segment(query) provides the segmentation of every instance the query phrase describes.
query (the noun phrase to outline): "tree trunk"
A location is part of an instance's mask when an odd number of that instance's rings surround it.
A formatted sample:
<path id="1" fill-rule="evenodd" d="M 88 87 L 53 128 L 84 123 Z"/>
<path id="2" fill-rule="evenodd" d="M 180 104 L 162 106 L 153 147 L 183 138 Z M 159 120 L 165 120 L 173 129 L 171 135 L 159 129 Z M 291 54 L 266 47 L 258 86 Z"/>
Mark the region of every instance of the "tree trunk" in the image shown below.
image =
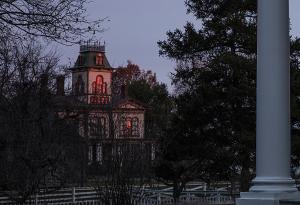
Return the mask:
<path id="1" fill-rule="evenodd" d="M 240 178 L 240 191 L 243 192 L 248 191 L 250 187 L 251 177 L 249 170 L 249 168 L 248 167 L 244 167 L 243 165 Z"/>
<path id="2" fill-rule="evenodd" d="M 185 186 L 185 183 L 181 182 L 181 183 L 176 180 L 173 183 L 173 194 L 174 202 L 175 204 L 179 203 L 180 196 L 182 191 Z"/>

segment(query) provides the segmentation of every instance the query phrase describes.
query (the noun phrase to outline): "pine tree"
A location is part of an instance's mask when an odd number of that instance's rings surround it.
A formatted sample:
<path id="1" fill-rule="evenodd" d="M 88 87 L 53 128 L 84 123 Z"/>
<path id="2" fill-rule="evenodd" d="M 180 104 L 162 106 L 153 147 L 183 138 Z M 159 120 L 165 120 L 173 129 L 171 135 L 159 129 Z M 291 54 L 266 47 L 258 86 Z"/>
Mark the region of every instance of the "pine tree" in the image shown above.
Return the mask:
<path id="1" fill-rule="evenodd" d="M 187 138 L 196 138 L 198 152 L 193 153 L 195 158 L 210 160 L 210 163 L 202 173 L 208 174 L 210 179 L 239 180 L 241 190 L 248 190 L 250 181 L 255 173 L 254 169 L 255 155 L 255 104 L 256 98 L 255 94 L 256 88 L 256 1 L 248 0 L 231 1 L 227 0 L 186 0 L 187 12 L 192 14 L 202 23 L 202 27 L 198 30 L 191 23 L 187 23 L 182 32 L 178 29 L 167 33 L 167 40 L 158 42 L 160 49 L 160 54 L 177 61 L 178 65 L 172 79 L 176 87 L 178 95 L 177 100 L 177 114 L 182 124 L 186 125 L 183 131 Z M 299 41 L 295 39 L 292 43 L 292 76 L 299 76 Z M 207 147 L 203 145 L 203 138 L 206 143 L 213 144 L 210 148 L 212 153 L 203 156 Z M 292 102 L 298 101 L 292 104 L 296 106 L 299 99 L 294 97 L 299 89 L 294 88 L 292 92 Z M 293 126 L 300 117 L 293 115 Z M 293 80 L 293 84 L 300 84 Z"/>

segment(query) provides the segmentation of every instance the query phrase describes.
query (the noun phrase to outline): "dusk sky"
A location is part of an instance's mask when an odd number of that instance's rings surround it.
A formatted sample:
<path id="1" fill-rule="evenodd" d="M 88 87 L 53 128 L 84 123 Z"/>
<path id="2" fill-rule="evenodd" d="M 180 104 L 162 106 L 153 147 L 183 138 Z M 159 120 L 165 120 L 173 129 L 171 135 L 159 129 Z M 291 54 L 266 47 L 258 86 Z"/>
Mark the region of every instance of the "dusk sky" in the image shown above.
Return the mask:
<path id="1" fill-rule="evenodd" d="M 124 1 L 116 0 L 95 0 L 89 4 L 88 11 L 91 18 L 102 18 L 106 17 L 111 21 L 106 21 L 103 25 L 108 30 L 98 36 L 97 39 L 106 42 L 106 54 L 112 67 L 125 66 L 127 61 L 130 60 L 134 63 L 138 64 L 142 69 L 150 69 L 156 73 L 159 81 L 165 82 L 170 89 L 170 72 L 174 72 L 175 62 L 159 56 L 158 51 L 157 41 L 166 39 L 166 31 L 178 28 L 182 29 L 187 21 L 191 21 L 197 26 L 202 26 L 197 22 L 193 16 L 186 14 L 186 8 L 183 0 L 128 0 Z M 300 36 L 300 0 L 290 0 L 290 14 L 292 29 L 291 34 Z M 65 64 L 70 61 L 74 64 L 79 50 L 79 45 L 70 47 L 59 46 L 59 53 L 62 57 L 61 63 Z"/>

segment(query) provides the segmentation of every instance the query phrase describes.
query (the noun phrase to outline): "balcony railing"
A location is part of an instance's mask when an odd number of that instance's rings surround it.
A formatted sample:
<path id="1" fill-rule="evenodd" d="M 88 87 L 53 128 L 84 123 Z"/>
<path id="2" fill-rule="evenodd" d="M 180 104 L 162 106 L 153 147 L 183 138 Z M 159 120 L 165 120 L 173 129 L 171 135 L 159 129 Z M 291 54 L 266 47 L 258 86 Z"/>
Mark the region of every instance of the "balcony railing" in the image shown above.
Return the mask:
<path id="1" fill-rule="evenodd" d="M 103 94 L 86 94 L 82 95 L 76 95 L 76 97 L 80 102 L 88 104 L 103 105 L 109 105 L 111 103 L 111 99 L 112 99 L 111 95 Z"/>
<path id="2" fill-rule="evenodd" d="M 100 43 L 88 43 L 90 44 L 85 44 L 80 46 L 80 52 L 92 51 L 93 52 L 105 52 L 105 45 L 101 45 Z"/>
<path id="3" fill-rule="evenodd" d="M 102 95 L 96 94 L 90 94 L 88 95 L 89 99 L 89 104 L 99 104 L 106 105 L 111 103 L 111 95 L 106 95 L 100 94 Z"/>

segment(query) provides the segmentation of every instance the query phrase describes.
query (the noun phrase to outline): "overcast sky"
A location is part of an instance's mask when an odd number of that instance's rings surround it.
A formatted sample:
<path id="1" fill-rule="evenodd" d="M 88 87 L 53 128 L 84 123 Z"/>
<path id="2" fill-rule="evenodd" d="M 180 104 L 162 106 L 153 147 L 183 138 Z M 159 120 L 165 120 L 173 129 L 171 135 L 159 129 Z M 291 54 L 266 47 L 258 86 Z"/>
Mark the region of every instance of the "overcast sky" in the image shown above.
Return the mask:
<path id="1" fill-rule="evenodd" d="M 157 41 L 166 39 L 166 31 L 181 28 L 185 25 L 186 21 L 190 21 L 200 26 L 195 20 L 193 16 L 186 14 L 186 8 L 184 5 L 184 0 L 100 0 L 96 0 L 89 4 L 88 11 L 91 18 L 107 17 L 111 21 L 107 21 L 104 25 L 107 30 L 96 39 L 106 42 L 106 54 L 112 67 L 116 67 L 126 65 L 127 59 L 139 65 L 143 69 L 150 69 L 157 73 L 158 80 L 166 83 L 170 87 L 170 82 L 169 73 L 174 71 L 175 63 L 172 61 L 158 56 L 158 50 Z M 296 35 L 300 36 L 300 0 L 290 0 L 290 15 L 292 27 L 292 35 Z M 76 59 L 79 50 L 79 46 L 65 47 L 60 45 L 59 52 L 62 57 L 61 63 L 66 64 L 70 60 L 73 64 Z"/>

